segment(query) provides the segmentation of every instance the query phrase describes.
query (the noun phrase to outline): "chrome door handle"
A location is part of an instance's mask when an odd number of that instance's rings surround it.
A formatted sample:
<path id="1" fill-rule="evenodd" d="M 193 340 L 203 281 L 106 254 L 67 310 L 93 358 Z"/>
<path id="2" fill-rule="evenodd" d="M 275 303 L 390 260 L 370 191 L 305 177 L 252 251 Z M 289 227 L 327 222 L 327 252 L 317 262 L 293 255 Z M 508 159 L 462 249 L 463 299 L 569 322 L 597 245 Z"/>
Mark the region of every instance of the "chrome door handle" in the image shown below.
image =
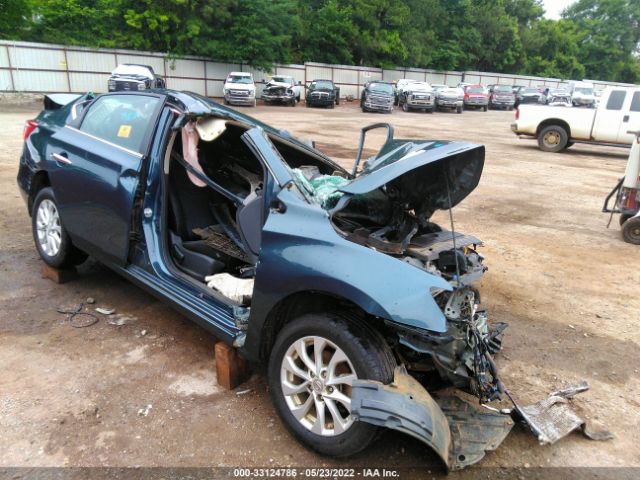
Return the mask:
<path id="1" fill-rule="evenodd" d="M 71 165 L 72 161 L 67 158 L 64 154 L 52 153 L 51 158 L 57 162 L 64 165 Z"/>

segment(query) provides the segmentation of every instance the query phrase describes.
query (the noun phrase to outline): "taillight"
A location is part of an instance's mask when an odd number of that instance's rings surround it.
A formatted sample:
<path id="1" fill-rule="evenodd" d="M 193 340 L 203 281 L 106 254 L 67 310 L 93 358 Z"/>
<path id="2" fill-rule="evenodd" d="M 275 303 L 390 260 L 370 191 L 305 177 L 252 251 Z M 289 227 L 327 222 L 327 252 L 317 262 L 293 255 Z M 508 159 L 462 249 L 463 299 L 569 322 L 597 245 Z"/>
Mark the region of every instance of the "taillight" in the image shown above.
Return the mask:
<path id="1" fill-rule="evenodd" d="M 27 120 L 25 123 L 23 135 L 23 140 L 26 141 L 27 139 L 34 130 L 38 127 L 38 123 L 34 120 Z"/>
<path id="2" fill-rule="evenodd" d="M 516 109 L 515 112 L 515 120 L 519 120 L 519 109 Z"/>
<path id="3" fill-rule="evenodd" d="M 625 208 L 630 210 L 635 211 L 638 209 L 638 203 L 637 198 L 638 190 L 636 189 L 623 189 L 627 191 L 625 192 L 626 196 Z"/>

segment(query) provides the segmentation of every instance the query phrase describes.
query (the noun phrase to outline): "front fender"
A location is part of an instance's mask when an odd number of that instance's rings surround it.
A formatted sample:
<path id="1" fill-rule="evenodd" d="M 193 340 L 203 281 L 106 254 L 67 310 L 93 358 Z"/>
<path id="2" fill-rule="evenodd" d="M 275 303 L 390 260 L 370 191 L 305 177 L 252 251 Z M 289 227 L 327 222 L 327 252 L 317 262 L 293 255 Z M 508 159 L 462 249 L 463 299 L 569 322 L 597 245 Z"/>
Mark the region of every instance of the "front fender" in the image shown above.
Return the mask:
<path id="1" fill-rule="evenodd" d="M 295 191 L 283 188 L 278 197 L 286 206 L 286 213 L 271 212 L 263 228 L 262 245 L 256 275 L 247 340 L 248 346 L 258 344 L 263 325 L 269 313 L 280 301 L 297 292 L 315 291 L 322 292 L 352 301 L 369 314 L 391 320 L 397 323 L 441 333 L 446 331 L 446 319 L 433 298 L 430 289 L 453 290 L 445 280 L 390 256 L 344 239 L 333 229 L 327 212 L 316 205 L 307 204 Z"/>

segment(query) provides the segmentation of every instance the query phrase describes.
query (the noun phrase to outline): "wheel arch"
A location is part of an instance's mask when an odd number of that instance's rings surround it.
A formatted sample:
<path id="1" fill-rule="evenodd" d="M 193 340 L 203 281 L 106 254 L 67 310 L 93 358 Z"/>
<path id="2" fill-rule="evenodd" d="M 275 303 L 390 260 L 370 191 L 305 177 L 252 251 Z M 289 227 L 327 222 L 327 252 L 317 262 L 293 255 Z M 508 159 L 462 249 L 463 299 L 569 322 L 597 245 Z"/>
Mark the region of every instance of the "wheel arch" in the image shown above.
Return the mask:
<path id="1" fill-rule="evenodd" d="M 309 291 L 299 291 L 284 298 L 274 305 L 267 315 L 259 330 L 259 343 L 258 354 L 260 363 L 266 363 L 277 336 L 284 326 L 294 319 L 306 314 L 340 310 L 347 313 L 352 318 L 366 319 L 366 324 L 373 330 L 381 334 L 384 327 L 383 321 L 379 318 L 367 313 L 363 308 L 351 300 L 333 293 L 315 290 Z"/>
<path id="2" fill-rule="evenodd" d="M 43 189 L 51 186 L 51 184 L 48 173 L 44 170 L 40 170 L 35 173 L 31 181 L 29 190 L 28 203 L 28 211 L 29 215 L 32 215 L 33 207 L 33 203 L 38 193 Z"/>
<path id="3" fill-rule="evenodd" d="M 538 138 L 540 134 L 543 129 L 549 126 L 558 126 L 563 128 L 566 132 L 569 140 L 571 139 L 571 130 L 569 124 L 564 120 L 556 118 L 552 118 L 545 120 L 539 124 L 536 130 L 536 138 Z"/>

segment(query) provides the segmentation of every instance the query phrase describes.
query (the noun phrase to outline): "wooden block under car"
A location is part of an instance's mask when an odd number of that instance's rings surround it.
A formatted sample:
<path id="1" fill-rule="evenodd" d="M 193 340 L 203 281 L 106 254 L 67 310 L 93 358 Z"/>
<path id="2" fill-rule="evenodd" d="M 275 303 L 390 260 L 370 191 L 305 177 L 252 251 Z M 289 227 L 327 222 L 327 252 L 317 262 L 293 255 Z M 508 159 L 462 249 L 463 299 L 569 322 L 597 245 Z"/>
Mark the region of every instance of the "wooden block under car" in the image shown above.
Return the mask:
<path id="1" fill-rule="evenodd" d="M 229 346 L 223 342 L 217 342 L 214 346 L 217 377 L 217 381 L 219 385 L 229 390 L 233 389 L 248 379 L 250 373 L 246 361 L 238 355 L 237 350 Z"/>
<path id="2" fill-rule="evenodd" d="M 76 269 L 58 269 L 45 264 L 42 265 L 41 274 L 42 278 L 49 279 L 59 284 L 65 283 L 77 278 L 78 275 Z"/>

